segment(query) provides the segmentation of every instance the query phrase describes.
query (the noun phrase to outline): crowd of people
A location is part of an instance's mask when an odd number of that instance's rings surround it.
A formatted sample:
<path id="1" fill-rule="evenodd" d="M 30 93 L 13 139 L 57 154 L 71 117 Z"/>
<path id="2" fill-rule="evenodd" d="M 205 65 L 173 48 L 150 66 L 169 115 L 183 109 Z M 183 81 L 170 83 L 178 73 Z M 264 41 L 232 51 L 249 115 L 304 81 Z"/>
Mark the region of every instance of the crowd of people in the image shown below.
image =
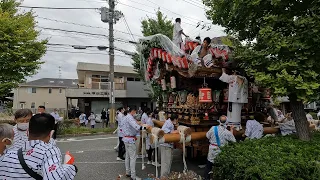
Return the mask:
<path id="1" fill-rule="evenodd" d="M 37 114 L 33 114 L 31 110 L 27 109 L 20 109 L 15 112 L 14 117 L 16 125 L 12 126 L 8 124 L 0 124 L 0 179 L 37 179 L 35 180 L 44 179 L 63 179 L 67 180 L 74 179 L 77 172 L 77 167 L 72 164 L 63 164 L 62 155 L 54 140 L 58 122 L 63 119 L 59 117 L 56 109 L 51 114 L 45 113 L 45 106 L 39 106 Z"/>

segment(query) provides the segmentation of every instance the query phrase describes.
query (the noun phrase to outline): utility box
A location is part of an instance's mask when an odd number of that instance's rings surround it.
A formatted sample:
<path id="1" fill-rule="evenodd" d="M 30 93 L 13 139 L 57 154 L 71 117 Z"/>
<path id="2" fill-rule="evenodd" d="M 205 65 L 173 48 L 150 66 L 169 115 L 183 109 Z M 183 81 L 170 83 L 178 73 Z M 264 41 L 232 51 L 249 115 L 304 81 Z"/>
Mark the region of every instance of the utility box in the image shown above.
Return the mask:
<path id="1" fill-rule="evenodd" d="M 109 15 L 109 8 L 105 7 L 102 7 L 101 10 L 101 21 L 107 23 L 109 23 L 110 16 Z"/>

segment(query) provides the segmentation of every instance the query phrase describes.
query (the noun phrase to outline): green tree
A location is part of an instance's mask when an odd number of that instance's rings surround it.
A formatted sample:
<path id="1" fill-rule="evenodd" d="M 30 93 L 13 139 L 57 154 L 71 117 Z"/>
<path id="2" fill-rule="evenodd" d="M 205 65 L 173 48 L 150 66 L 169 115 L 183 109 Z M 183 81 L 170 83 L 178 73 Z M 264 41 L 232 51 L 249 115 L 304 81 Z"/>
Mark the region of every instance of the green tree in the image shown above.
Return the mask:
<path id="1" fill-rule="evenodd" d="M 302 1 L 278 0 L 204 0 L 204 3 L 210 8 L 207 12 L 208 17 L 215 23 L 225 27 L 227 32 L 243 42 L 243 45 L 236 48 L 235 59 L 242 63 L 248 74 L 253 75 L 258 83 L 266 87 L 271 87 L 273 91 L 274 96 L 287 96 L 289 97 L 298 136 L 302 140 L 310 140 L 310 135 L 304 109 L 303 102 L 311 101 L 317 98 L 320 85 L 319 79 L 320 65 L 320 50 L 319 52 L 320 38 L 319 34 L 320 28 L 320 5 L 319 1 Z"/>
<path id="2" fill-rule="evenodd" d="M 25 77 L 31 76 L 36 73 L 36 70 L 40 68 L 41 63 L 40 58 L 45 54 L 46 50 L 46 41 L 38 40 L 39 32 L 35 30 L 36 22 L 32 13 L 32 12 L 18 12 L 17 6 L 20 4 L 14 0 L 2 0 L 0 3 L 0 64 L 1 62 L 0 71 L 0 96 L 7 94 L 11 89 L 16 87 L 21 82 L 25 81 Z"/>
<path id="3" fill-rule="evenodd" d="M 159 9 L 156 13 L 156 17 L 155 19 L 148 17 L 141 22 L 142 32 L 143 36 L 145 37 L 157 34 L 161 34 L 165 35 L 171 39 L 172 39 L 173 31 L 173 24 L 171 20 L 170 20 L 165 16 L 163 14 Z M 140 54 L 135 54 L 133 57 L 133 66 L 135 70 L 140 76 L 143 80 L 145 78 L 144 74 L 145 74 L 144 70 L 140 68 L 141 66 L 140 58 Z M 151 96 L 155 101 L 160 95 L 159 85 L 155 84 L 152 84 L 152 88 L 154 93 Z"/>

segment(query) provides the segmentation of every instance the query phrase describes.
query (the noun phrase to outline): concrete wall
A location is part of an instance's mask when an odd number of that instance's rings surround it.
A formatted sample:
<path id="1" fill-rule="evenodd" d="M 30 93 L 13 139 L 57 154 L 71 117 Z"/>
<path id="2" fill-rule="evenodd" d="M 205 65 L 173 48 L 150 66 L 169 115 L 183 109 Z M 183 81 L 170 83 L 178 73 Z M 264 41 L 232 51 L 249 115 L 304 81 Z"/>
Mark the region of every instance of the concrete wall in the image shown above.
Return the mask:
<path id="1" fill-rule="evenodd" d="M 35 105 L 35 109 L 36 108 L 41 105 L 45 105 L 46 108 L 63 108 L 63 109 L 67 108 L 66 105 L 66 98 L 65 94 L 67 89 L 61 88 L 61 94 L 59 91 L 60 88 L 50 88 L 52 89 L 52 93 L 50 95 L 49 90 L 49 88 L 39 87 L 36 88 L 36 93 L 31 93 L 28 91 L 29 87 L 20 87 L 14 90 L 14 94 L 13 109 L 20 109 L 20 103 L 24 103 L 25 107 L 23 108 L 31 108 L 31 105 L 34 101 Z M 77 100 L 73 100 L 72 104 L 76 105 L 77 104 Z"/>
<path id="2" fill-rule="evenodd" d="M 148 94 L 149 92 L 145 90 L 148 89 L 146 85 L 144 85 L 144 82 L 134 81 L 127 81 L 127 88 L 126 97 L 131 98 L 149 98 Z"/>

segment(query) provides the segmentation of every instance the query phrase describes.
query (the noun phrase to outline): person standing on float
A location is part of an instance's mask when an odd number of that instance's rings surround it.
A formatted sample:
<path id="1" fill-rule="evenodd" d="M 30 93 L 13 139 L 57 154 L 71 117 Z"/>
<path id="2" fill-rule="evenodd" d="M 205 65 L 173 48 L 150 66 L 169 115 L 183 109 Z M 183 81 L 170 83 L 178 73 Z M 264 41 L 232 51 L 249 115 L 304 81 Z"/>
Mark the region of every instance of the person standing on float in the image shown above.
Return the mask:
<path id="1" fill-rule="evenodd" d="M 239 71 L 234 71 L 233 75 L 230 75 L 226 74 L 226 69 L 222 67 L 222 74 L 220 78 L 219 78 L 222 82 L 229 83 L 228 93 L 228 108 L 227 112 L 228 122 L 229 125 L 234 125 L 237 129 L 237 130 L 241 129 L 241 112 L 242 108 L 245 103 L 248 103 L 248 82 L 246 78 L 242 76 L 241 77 Z"/>

